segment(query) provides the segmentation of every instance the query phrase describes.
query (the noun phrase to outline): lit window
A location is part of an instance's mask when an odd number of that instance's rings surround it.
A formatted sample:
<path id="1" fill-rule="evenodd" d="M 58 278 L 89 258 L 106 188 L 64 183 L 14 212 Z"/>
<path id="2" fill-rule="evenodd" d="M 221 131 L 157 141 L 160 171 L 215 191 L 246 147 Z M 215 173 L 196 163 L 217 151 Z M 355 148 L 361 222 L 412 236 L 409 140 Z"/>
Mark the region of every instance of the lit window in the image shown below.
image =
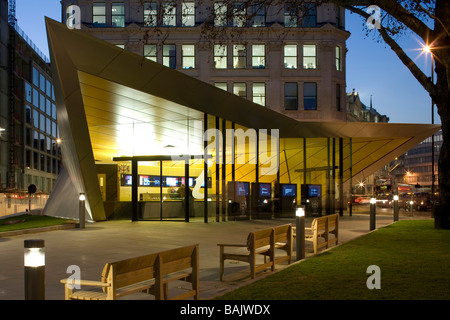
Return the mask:
<path id="1" fill-rule="evenodd" d="M 246 13 L 246 7 L 244 3 L 237 2 L 233 4 L 233 27 L 245 27 L 247 18 Z"/>
<path id="2" fill-rule="evenodd" d="M 195 26 L 195 6 L 194 2 L 183 2 L 182 7 L 182 26 L 185 27 Z"/>
<path id="3" fill-rule="evenodd" d="M 172 2 L 164 2 L 163 5 L 163 26 L 176 26 L 176 4 Z"/>
<path id="4" fill-rule="evenodd" d="M 111 11 L 112 15 L 112 27 L 125 27 L 125 11 L 124 4 L 122 3 L 114 3 L 113 2 Z"/>
<path id="5" fill-rule="evenodd" d="M 252 7 L 252 26 L 254 27 L 258 27 L 265 26 L 266 13 L 266 9 L 264 4 L 262 3 L 258 4 L 253 4 Z"/>
<path id="6" fill-rule="evenodd" d="M 290 69 L 296 69 L 297 67 L 297 45 L 285 45 L 284 48 L 284 64 L 285 68 Z"/>
<path id="7" fill-rule="evenodd" d="M 157 47 L 155 44 L 151 44 L 149 45 L 144 45 L 144 57 L 152 61 L 157 62 Z"/>
<path id="8" fill-rule="evenodd" d="M 226 26 L 227 24 L 227 4 L 224 2 L 216 2 L 218 3 L 214 3 L 214 25 L 217 26 Z"/>
<path id="9" fill-rule="evenodd" d="M 143 9 L 144 15 L 144 26 L 147 26 L 152 27 L 157 26 L 157 3 L 153 2 L 149 3 L 144 3 L 144 11 Z"/>
<path id="10" fill-rule="evenodd" d="M 227 91 L 227 83 L 225 82 L 218 82 L 214 83 L 214 86 L 221 89 L 225 91 Z"/>
<path id="11" fill-rule="evenodd" d="M 316 69 L 316 45 L 304 45 L 303 48 L 303 67 L 306 69 Z"/>
<path id="12" fill-rule="evenodd" d="M 285 110 L 298 110 L 298 87 L 297 83 L 285 83 L 284 88 L 284 100 Z"/>
<path id="13" fill-rule="evenodd" d="M 253 96 L 253 102 L 259 104 L 263 106 L 265 106 L 265 83 L 253 83 L 253 87 L 252 92 Z"/>
<path id="14" fill-rule="evenodd" d="M 176 46 L 174 45 L 164 45 L 163 48 L 163 65 L 174 69 L 176 68 Z"/>
<path id="15" fill-rule="evenodd" d="M 195 68 L 195 46 L 193 45 L 182 45 L 182 65 L 183 69 L 188 69 Z"/>
<path id="16" fill-rule="evenodd" d="M 243 83 L 234 83 L 233 86 L 233 93 L 238 96 L 244 98 L 246 98 L 247 95 L 246 90 L 246 84 L 245 82 Z"/>
<path id="17" fill-rule="evenodd" d="M 256 45 L 252 45 L 252 67 L 255 68 L 265 68 L 265 45 L 263 44 L 254 44 Z"/>
<path id="18" fill-rule="evenodd" d="M 239 45 L 233 45 L 233 67 L 236 69 L 242 68 L 246 68 L 246 49 L 245 45 L 237 44 Z"/>
<path id="19" fill-rule="evenodd" d="M 226 69 L 227 67 L 227 46 L 225 45 L 214 45 L 214 60 L 215 68 L 218 69 Z"/>
<path id="20" fill-rule="evenodd" d="M 340 46 L 336 46 L 335 51 L 335 56 L 336 70 L 341 71 L 342 71 L 342 62 L 341 55 L 342 51 Z"/>
<path id="21" fill-rule="evenodd" d="M 105 3 L 93 3 L 93 26 L 96 27 L 104 27 L 106 24 L 106 8 Z"/>
<path id="22" fill-rule="evenodd" d="M 304 97 L 304 110 L 317 110 L 317 92 L 316 83 L 304 83 L 303 89 Z"/>

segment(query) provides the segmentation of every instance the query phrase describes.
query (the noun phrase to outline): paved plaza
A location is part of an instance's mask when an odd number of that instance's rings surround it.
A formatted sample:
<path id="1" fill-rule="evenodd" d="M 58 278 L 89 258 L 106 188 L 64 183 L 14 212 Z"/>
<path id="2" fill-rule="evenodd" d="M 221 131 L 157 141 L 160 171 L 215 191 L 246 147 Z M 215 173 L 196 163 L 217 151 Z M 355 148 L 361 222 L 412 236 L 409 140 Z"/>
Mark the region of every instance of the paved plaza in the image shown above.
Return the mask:
<path id="1" fill-rule="evenodd" d="M 241 262 L 226 260 L 224 282 L 219 281 L 219 250 L 218 243 L 245 243 L 249 232 L 281 224 L 295 223 L 295 219 L 236 221 L 206 223 L 193 221 L 188 223 L 163 221 L 149 222 L 114 221 L 87 223 L 85 229 L 70 229 L 0 237 L 0 300 L 24 300 L 24 270 L 23 263 L 24 239 L 45 239 L 46 267 L 46 300 L 64 300 L 64 287 L 59 281 L 71 275 L 65 272 L 70 265 L 80 266 L 82 280 L 100 280 L 102 269 L 105 263 L 197 243 L 200 250 L 200 298 L 205 301 L 251 282 L 248 264 Z M 340 218 L 339 245 L 368 233 L 370 228 L 369 214 L 354 213 L 351 217 L 346 213 Z M 392 214 L 381 215 L 377 214 L 376 227 L 381 228 L 394 222 Z M 127 299 L 153 299 L 153 296 L 138 293 L 125 298 Z M 306 242 L 306 259 L 312 255 L 312 243 Z M 310 226 L 313 217 L 306 217 L 306 227 Z M 277 265 L 276 270 L 280 270 L 288 266 L 287 264 Z M 400 219 L 413 219 L 421 217 L 410 217 L 401 215 Z M 182 285 L 173 290 L 183 290 Z M 294 258 L 296 257 L 294 240 Z"/>

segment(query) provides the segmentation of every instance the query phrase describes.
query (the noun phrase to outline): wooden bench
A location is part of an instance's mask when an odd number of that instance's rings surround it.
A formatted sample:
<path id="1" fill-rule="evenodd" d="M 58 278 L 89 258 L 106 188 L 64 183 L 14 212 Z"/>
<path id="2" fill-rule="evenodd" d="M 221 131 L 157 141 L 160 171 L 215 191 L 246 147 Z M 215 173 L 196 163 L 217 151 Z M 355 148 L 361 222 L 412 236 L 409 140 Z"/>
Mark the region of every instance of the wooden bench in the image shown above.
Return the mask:
<path id="1" fill-rule="evenodd" d="M 293 247 L 293 236 L 291 224 L 287 225 L 250 232 L 247 238 L 247 244 L 217 244 L 220 248 L 220 280 L 223 281 L 224 271 L 224 260 L 235 260 L 249 263 L 250 267 L 251 278 L 254 279 L 257 272 L 270 268 L 273 272 L 275 269 L 275 264 L 285 261 L 291 263 Z M 246 248 L 248 252 L 225 252 L 225 247 Z M 257 265 L 256 260 L 257 255 L 264 255 L 264 263 Z M 278 249 L 284 250 L 286 254 L 280 257 L 276 257 L 276 250 Z M 268 256 L 269 261 L 266 260 Z"/>
<path id="2" fill-rule="evenodd" d="M 312 222 L 310 228 L 305 228 L 306 231 L 309 231 L 309 233 L 305 233 L 305 240 L 313 242 L 314 254 L 316 254 L 320 248 L 324 247 L 328 248 L 329 245 L 334 243 L 336 244 L 338 243 L 339 221 L 339 214 L 333 214 L 315 218 Z M 294 237 L 296 237 L 296 229 L 294 226 Z M 332 234 L 335 236 L 330 239 L 329 235 Z M 324 241 L 319 241 L 321 237 Z"/>
<path id="3" fill-rule="evenodd" d="M 168 295 L 169 291 L 168 284 L 173 281 L 178 280 L 189 281 L 192 285 L 192 290 L 187 291 L 170 299 L 185 299 L 193 296 L 197 301 L 199 298 L 199 249 L 198 244 L 194 245 L 183 247 L 109 263 L 104 266 L 100 281 L 95 281 L 79 280 L 78 285 L 83 286 L 93 287 L 97 289 L 89 290 L 73 290 L 74 283 L 72 279 L 64 279 L 60 281 L 65 285 L 65 300 L 115 300 L 123 296 L 138 292 L 143 292 L 154 295 L 156 300 L 160 300 L 169 299 Z"/>

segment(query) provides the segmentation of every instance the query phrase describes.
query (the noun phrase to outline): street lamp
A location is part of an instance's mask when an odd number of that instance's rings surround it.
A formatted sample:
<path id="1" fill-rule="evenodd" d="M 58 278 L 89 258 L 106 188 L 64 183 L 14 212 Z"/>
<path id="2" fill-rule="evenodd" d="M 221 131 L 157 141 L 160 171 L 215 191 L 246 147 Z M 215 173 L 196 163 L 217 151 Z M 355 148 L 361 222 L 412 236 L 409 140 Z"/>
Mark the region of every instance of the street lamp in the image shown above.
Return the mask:
<path id="1" fill-rule="evenodd" d="M 398 195 L 394 195 L 393 197 L 394 203 L 394 221 L 398 221 L 399 215 L 399 209 L 398 205 L 399 197 Z"/>
<path id="2" fill-rule="evenodd" d="M 80 193 L 79 196 L 79 227 L 80 229 L 84 229 L 85 227 L 85 195 L 84 193 Z"/>
<path id="3" fill-rule="evenodd" d="M 371 198 L 370 201 L 370 231 L 374 230 L 376 226 L 376 198 Z"/>
<path id="4" fill-rule="evenodd" d="M 45 300 L 45 261 L 44 240 L 24 240 L 24 266 L 25 272 L 24 276 L 25 288 L 25 300 Z"/>

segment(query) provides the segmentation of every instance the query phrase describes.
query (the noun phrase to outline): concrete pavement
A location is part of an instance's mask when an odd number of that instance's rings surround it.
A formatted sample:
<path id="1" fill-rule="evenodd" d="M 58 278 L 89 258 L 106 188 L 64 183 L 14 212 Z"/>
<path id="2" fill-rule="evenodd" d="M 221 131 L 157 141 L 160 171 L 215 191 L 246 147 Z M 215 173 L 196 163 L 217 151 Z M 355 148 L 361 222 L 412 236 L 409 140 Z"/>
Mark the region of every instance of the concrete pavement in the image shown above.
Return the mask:
<path id="1" fill-rule="evenodd" d="M 66 271 L 69 266 L 74 265 L 80 267 L 82 280 L 100 280 L 102 269 L 105 263 L 191 244 L 198 243 L 200 250 L 200 299 L 206 300 L 251 283 L 248 264 L 241 262 L 225 261 L 225 281 L 219 281 L 219 250 L 218 243 L 246 243 L 247 234 L 251 231 L 288 223 L 295 223 L 295 219 L 278 219 L 274 220 L 264 220 L 217 222 L 206 223 L 193 221 L 188 223 L 164 221 L 149 222 L 111 221 L 86 224 L 86 229 L 73 229 L 17 235 L 6 237 L 0 237 L 0 300 L 24 300 L 24 290 L 23 246 L 26 239 L 45 239 L 46 267 L 46 300 L 64 300 L 64 287 L 59 281 L 70 276 Z M 340 218 L 339 245 L 369 233 L 369 214 L 354 213 L 351 217 L 346 213 Z M 377 215 L 375 228 L 381 228 L 394 222 L 392 215 Z M 133 300 L 153 299 L 153 296 L 138 293 L 125 298 Z M 306 259 L 312 255 L 312 243 L 306 242 Z M 306 217 L 306 227 L 310 226 L 313 217 Z M 287 264 L 277 265 L 276 270 L 282 270 Z M 414 219 L 418 217 L 400 216 L 400 219 Z M 173 290 L 183 290 L 183 285 L 177 287 Z M 272 273 L 266 272 L 255 280 Z M 296 256 L 294 240 L 294 258 Z"/>

